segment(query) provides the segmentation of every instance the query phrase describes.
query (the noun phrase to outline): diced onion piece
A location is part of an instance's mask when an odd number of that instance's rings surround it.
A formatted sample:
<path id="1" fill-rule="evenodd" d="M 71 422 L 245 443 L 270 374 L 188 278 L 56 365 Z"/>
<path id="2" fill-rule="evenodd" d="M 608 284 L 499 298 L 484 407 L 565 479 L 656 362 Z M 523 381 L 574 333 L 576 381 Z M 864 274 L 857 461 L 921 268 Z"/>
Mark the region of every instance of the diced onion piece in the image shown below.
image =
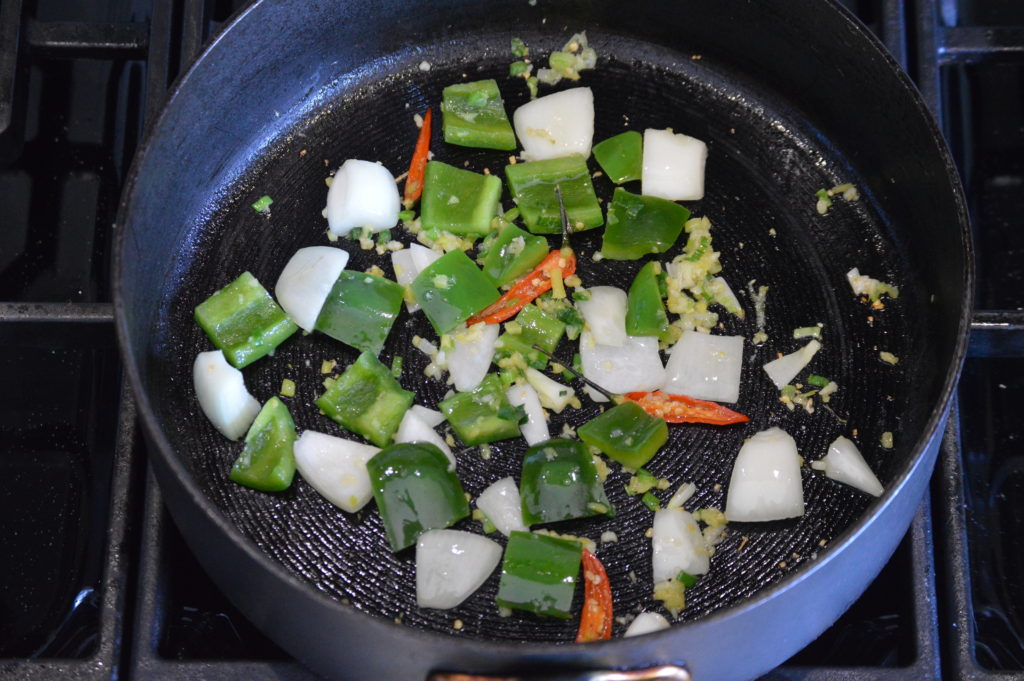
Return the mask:
<path id="1" fill-rule="evenodd" d="M 527 421 L 519 425 L 525 441 L 531 446 L 550 439 L 550 435 L 540 399 L 535 389 L 529 384 L 509 386 L 507 394 L 511 406 L 523 406 L 527 416 Z"/>
<path id="2" fill-rule="evenodd" d="M 794 439 L 780 428 L 774 427 L 756 434 L 743 444 L 736 459 L 729 484 L 725 514 L 730 522 L 758 522 L 784 519 L 804 515 L 804 506 L 800 470 L 801 462 Z"/>
<path id="3" fill-rule="evenodd" d="M 476 506 L 483 512 L 498 531 L 508 537 L 512 531 L 524 531 L 529 528 L 523 522 L 521 506 L 521 497 L 514 478 L 510 476 L 494 482 L 477 497 Z"/>
<path id="4" fill-rule="evenodd" d="M 701 140 L 682 134 L 676 134 L 669 130 L 646 129 L 644 133 L 641 194 L 672 200 L 700 200 L 704 195 L 704 182 L 707 147 Z"/>
<path id="5" fill-rule="evenodd" d="M 658 613 L 652 612 L 644 612 L 637 615 L 624 632 L 623 637 L 628 637 L 637 636 L 669 628 L 670 624 L 665 617 Z"/>
<path id="6" fill-rule="evenodd" d="M 653 583 L 675 579 L 679 572 L 684 571 L 691 575 L 702 575 L 708 572 L 710 564 L 710 557 L 699 526 L 692 515 L 681 508 L 664 508 L 655 512 L 652 539 L 653 555 L 652 559 Z"/>
<path id="7" fill-rule="evenodd" d="M 454 339 L 454 349 L 447 353 L 447 366 L 456 390 L 462 392 L 469 392 L 476 388 L 486 375 L 495 352 L 495 345 L 499 335 L 500 325 L 480 322 L 467 329 L 457 331 L 452 334 Z"/>
<path id="8" fill-rule="evenodd" d="M 696 493 L 697 489 L 695 483 L 688 482 L 681 485 L 666 504 L 666 508 L 680 508 Z"/>
<path id="9" fill-rule="evenodd" d="M 518 108 L 512 115 L 516 134 L 523 147 L 522 158 L 532 161 L 543 160 L 577 154 L 587 158 L 590 154 L 594 129 L 594 110 L 593 95 L 590 88 L 582 87 L 566 90 L 538 98 Z"/>
<path id="10" fill-rule="evenodd" d="M 410 410 L 428 426 L 434 428 L 442 424 L 445 420 L 444 414 L 439 411 L 428 408 L 420 405 L 413 405 Z"/>
<path id="11" fill-rule="evenodd" d="M 745 318 L 745 312 L 740 304 L 738 299 L 726 280 L 720 276 L 713 277 L 708 288 L 709 292 L 713 297 L 715 302 L 721 305 L 729 312 L 741 318 Z"/>
<path id="12" fill-rule="evenodd" d="M 416 583 L 417 605 L 423 608 L 448 609 L 456 607 L 477 590 L 488 578 L 500 561 L 502 551 L 501 546 L 492 540 L 476 534 L 455 530 L 444 529 L 428 531 L 419 536 L 416 548 Z"/>
<path id="13" fill-rule="evenodd" d="M 394 438 L 395 443 L 428 442 L 437 446 L 450 461 L 450 470 L 454 470 L 456 463 L 454 455 L 447 443 L 438 433 L 419 416 L 417 412 L 411 409 L 405 413 Z"/>
<path id="14" fill-rule="evenodd" d="M 843 436 L 839 436 L 830 446 L 827 455 L 820 460 L 812 462 L 810 467 L 824 472 L 827 477 L 850 486 L 877 497 L 881 495 L 884 490 L 883 486 L 867 464 L 857 447 L 852 441 Z"/>
<path id="15" fill-rule="evenodd" d="M 378 452 L 379 448 L 314 431 L 306 430 L 295 442 L 293 448 L 297 469 L 304 479 L 319 493 L 329 501 L 343 510 L 352 513 L 357 512 L 372 499 L 372 486 L 365 463 Z"/>
<path id="16" fill-rule="evenodd" d="M 367 228 L 375 232 L 391 228 L 397 224 L 401 203 L 396 183 L 391 173 L 382 165 L 368 161 L 347 159 L 337 172 L 329 188 L 325 213 L 331 234 L 344 237 L 354 228 Z"/>
<path id="17" fill-rule="evenodd" d="M 628 392 L 656 390 L 665 383 L 665 370 L 660 357 L 657 337 L 630 336 L 622 347 L 597 344 L 589 330 L 584 329 L 580 337 L 580 351 L 584 376 L 609 392 L 616 394 L 623 394 Z"/>
<path id="18" fill-rule="evenodd" d="M 625 328 L 625 319 L 627 311 L 628 299 L 626 292 L 618 288 L 610 286 L 598 286 L 587 290 L 590 296 L 588 300 L 578 301 L 576 307 L 597 344 L 619 347 L 624 346 L 629 338 Z"/>
<path id="19" fill-rule="evenodd" d="M 575 396 L 575 391 L 571 388 L 552 379 L 534 368 L 527 368 L 525 374 L 527 381 L 536 391 L 542 406 L 559 414 Z"/>
<path id="20" fill-rule="evenodd" d="M 441 256 L 441 254 L 431 249 L 418 244 L 412 244 L 405 248 L 391 253 L 392 263 L 397 283 L 403 286 L 408 287 L 421 271 Z M 409 312 L 413 312 L 419 309 L 419 305 L 413 296 L 407 296 L 405 303 Z"/>
<path id="21" fill-rule="evenodd" d="M 813 357 L 821 347 L 821 343 L 816 340 L 811 340 L 801 349 L 765 364 L 763 367 L 777 388 L 781 390 L 786 385 L 790 383 L 809 363 Z"/>
<path id="22" fill-rule="evenodd" d="M 236 440 L 244 435 L 260 411 L 260 403 L 247 391 L 242 372 L 228 363 L 221 350 L 198 353 L 194 362 L 193 371 L 194 388 L 202 411 L 218 431 L 231 440 Z"/>
<path id="23" fill-rule="evenodd" d="M 673 347 L 665 368 L 666 379 L 662 388 L 665 392 L 685 395 L 698 399 L 732 403 L 738 401 L 743 360 L 743 336 L 717 336 L 687 329 Z"/>
<path id="24" fill-rule="evenodd" d="M 342 249 L 328 246 L 314 246 L 300 249 L 292 256 L 276 282 L 275 292 L 278 303 L 299 327 L 308 332 L 312 332 L 321 310 L 332 288 L 349 260 L 349 254 Z"/>

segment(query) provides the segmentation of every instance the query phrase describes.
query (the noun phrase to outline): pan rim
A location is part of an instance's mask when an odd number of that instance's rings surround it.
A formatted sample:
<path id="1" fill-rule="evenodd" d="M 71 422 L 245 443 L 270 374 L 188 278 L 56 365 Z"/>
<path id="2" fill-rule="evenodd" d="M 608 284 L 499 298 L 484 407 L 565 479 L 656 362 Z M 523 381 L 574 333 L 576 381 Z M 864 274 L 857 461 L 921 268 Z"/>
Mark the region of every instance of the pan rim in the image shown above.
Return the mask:
<path id="1" fill-rule="evenodd" d="M 424 641 L 450 640 L 450 644 L 485 654 L 498 650 L 516 654 L 568 657 L 580 649 L 563 643 L 493 640 L 449 636 L 405 626 L 349 606 L 324 593 L 272 559 L 244 535 L 197 486 L 158 423 L 156 411 L 142 383 L 139 359 L 131 343 L 121 274 L 135 189 L 154 143 L 176 99 L 192 79 L 201 77 L 201 71 L 233 28 L 263 7 L 279 0 L 257 0 L 227 22 L 172 85 L 156 119 L 151 122 L 130 166 L 119 203 L 111 269 L 115 326 L 119 349 L 146 435 L 161 463 L 188 497 L 191 503 L 213 523 L 219 533 L 264 571 L 291 588 L 345 618 L 360 614 L 359 625 L 373 627 L 388 635 L 397 634 Z M 939 397 L 923 427 L 922 434 L 907 455 L 908 462 L 877 501 L 833 539 L 814 561 L 809 561 L 753 595 L 696 620 L 679 622 L 669 629 L 649 635 L 655 640 L 682 642 L 691 631 L 707 623 L 726 623 L 796 587 L 799 583 L 837 559 L 891 507 L 922 465 L 928 465 L 926 453 L 945 421 L 967 354 L 971 319 L 974 311 L 975 265 L 969 215 L 960 179 L 947 145 L 941 141 L 936 145 L 956 207 L 956 219 L 965 253 L 962 294 L 956 341 Z M 937 142 L 944 139 L 936 121 L 910 77 L 870 31 L 838 0 L 825 0 L 832 10 L 838 12 L 860 40 L 867 41 L 889 66 L 916 111 Z M 614 651 L 633 644 L 617 639 L 588 645 L 587 651 Z"/>

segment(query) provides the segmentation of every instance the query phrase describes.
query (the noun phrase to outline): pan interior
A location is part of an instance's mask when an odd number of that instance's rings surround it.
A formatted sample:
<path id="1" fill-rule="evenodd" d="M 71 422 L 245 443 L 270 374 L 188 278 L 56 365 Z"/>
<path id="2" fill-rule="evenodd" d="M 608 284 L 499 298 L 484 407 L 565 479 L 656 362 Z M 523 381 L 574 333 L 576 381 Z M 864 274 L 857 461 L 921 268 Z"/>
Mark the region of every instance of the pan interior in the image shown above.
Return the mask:
<path id="1" fill-rule="evenodd" d="M 795 437 L 805 460 L 818 459 L 837 435 L 853 437 L 884 484 L 900 473 L 928 413 L 911 399 L 921 307 L 884 215 L 870 191 L 872 169 L 858 169 L 816 129 L 807 115 L 714 62 L 599 31 L 589 32 L 601 60 L 578 84 L 593 88 L 596 113 L 595 142 L 625 130 L 672 128 L 708 142 L 706 199 L 686 204 L 696 216 L 709 216 L 725 275 L 748 313 L 742 320 L 721 311 L 722 332 L 746 337 L 740 410 L 752 422 L 734 427 L 673 426 L 670 441 L 648 467 L 671 481 L 671 490 L 690 480 L 699 490 L 687 508 L 723 507 L 732 463 L 745 437 L 777 424 Z M 248 269 L 270 290 L 288 258 L 300 247 L 326 244 L 325 180 L 347 157 L 379 161 L 396 175 L 404 171 L 416 136 L 413 114 L 431 105 L 436 116 L 443 86 L 467 80 L 497 78 L 509 112 L 528 100 L 525 83 L 508 77 L 507 35 L 494 35 L 455 50 L 439 43 L 375 63 L 325 90 L 319 105 L 252 159 L 238 181 L 218 191 L 171 266 L 163 297 L 166 307 L 149 362 L 151 393 L 163 430 L 206 496 L 262 551 L 318 589 L 360 611 L 436 632 L 487 639 L 571 641 L 577 623 L 516 614 L 502 618 L 495 605 L 498 571 L 463 606 L 444 612 L 416 608 L 414 551 L 390 552 L 374 504 L 352 516 L 330 505 L 298 476 L 291 490 L 277 495 L 255 492 L 228 481 L 227 474 L 242 445 L 222 439 L 199 411 L 191 384 L 191 361 L 212 345 L 191 318 L 194 305 Z M 694 620 L 757 593 L 808 562 L 870 507 L 870 498 L 803 467 L 806 515 L 789 523 L 732 526 L 713 557 L 711 572 L 688 592 L 682 620 Z M 599 552 L 614 588 L 616 614 L 625 615 L 657 607 L 651 599 L 649 509 L 622 489 L 629 476 L 614 464 L 606 487 L 617 517 L 560 524 L 552 529 L 597 540 L 610 530 L 617 541 L 601 543 Z M 284 378 L 295 380 L 298 393 L 287 402 L 298 427 L 353 438 L 319 412 L 313 401 L 323 390 L 322 361 L 335 359 L 340 372 L 358 353 L 322 335 L 297 335 L 243 373 L 250 391 L 262 401 L 277 393 Z M 841 387 L 827 409 L 788 411 L 760 366 L 805 344 L 793 338 L 794 328 L 823 324 L 823 347 L 812 364 L 813 372 L 833 378 Z M 416 402 L 433 408 L 449 387 L 422 375 L 428 358 L 409 347 L 412 334 L 435 338 L 424 317 L 403 311 L 380 358 L 404 357 L 402 384 L 416 392 Z M 496 479 L 518 475 L 523 441 L 494 444 L 488 458 L 476 448 L 459 453 L 458 474 L 473 497 Z M 602 238 L 600 229 L 573 238 L 584 284 L 627 287 L 639 263 L 591 260 Z M 437 160 L 501 175 L 509 155 L 443 144 L 437 115 L 432 146 Z M 901 287 L 901 298 L 876 311 L 854 298 L 844 275 L 851 267 Z M 862 188 L 859 202 L 837 201 L 827 216 L 816 214 L 816 190 L 851 181 Z M 765 344 L 751 345 L 757 324 L 747 282 L 768 288 Z M 342 240 L 352 257 L 349 269 L 364 270 L 375 264 L 393 277 L 389 259 Z M 552 435 L 595 416 L 599 409 L 584 398 L 584 408 L 550 417 Z M 550 35 L 520 34 L 538 53 L 556 46 Z M 274 199 L 269 216 L 256 213 L 249 205 L 265 193 Z M 594 178 L 599 197 L 609 200 L 613 187 L 605 177 Z M 878 443 L 884 430 L 895 433 L 896 450 L 883 450 Z M 894 367 L 879 361 L 880 349 L 904 359 Z M 480 532 L 480 523 L 467 520 L 455 527 Z M 575 350 L 564 341 L 559 352 L 568 359 Z M 412 237 L 397 228 L 395 238 L 409 244 Z"/>

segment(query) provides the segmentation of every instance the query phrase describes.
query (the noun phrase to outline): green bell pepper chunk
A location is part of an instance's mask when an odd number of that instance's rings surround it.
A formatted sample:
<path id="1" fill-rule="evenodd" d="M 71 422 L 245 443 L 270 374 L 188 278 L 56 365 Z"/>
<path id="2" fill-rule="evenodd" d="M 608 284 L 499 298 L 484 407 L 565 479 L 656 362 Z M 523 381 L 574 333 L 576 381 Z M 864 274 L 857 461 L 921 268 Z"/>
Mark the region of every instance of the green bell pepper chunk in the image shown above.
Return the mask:
<path id="1" fill-rule="evenodd" d="M 360 350 L 379 354 L 403 303 L 404 287 L 386 278 L 366 273 L 344 270 L 339 276 L 327 298 L 315 324 L 316 330 Z"/>
<path id="2" fill-rule="evenodd" d="M 275 396 L 267 401 L 250 427 L 246 436 L 243 451 L 234 463 L 229 476 L 232 481 L 262 491 L 283 491 L 291 485 L 296 468 L 293 446 L 297 438 L 295 424 L 285 404 Z"/>
<path id="3" fill-rule="evenodd" d="M 513 531 L 510 535 L 505 552 L 498 592 L 496 598 L 498 605 L 506 608 L 531 612 L 540 615 L 566 619 L 572 617 L 572 602 L 582 557 L 582 546 L 576 541 L 521 531 Z"/>
<path id="4" fill-rule="evenodd" d="M 470 512 L 463 488 L 455 472 L 449 469 L 449 460 L 434 444 L 422 442 L 396 444 L 383 449 L 372 457 L 366 464 L 373 488 L 373 494 L 384 525 L 387 537 L 393 551 L 398 551 L 413 545 L 422 532 L 433 529 L 443 529 L 468 516 Z"/>
<path id="5" fill-rule="evenodd" d="M 483 235 L 490 231 L 491 219 L 496 215 L 502 190 L 500 179 L 493 175 L 485 175 L 456 167 L 437 161 L 429 161 L 426 166 L 423 192 L 421 200 L 421 225 L 424 230 L 438 229 L 459 235 Z"/>
<path id="6" fill-rule="evenodd" d="M 488 248 L 483 264 L 483 272 L 489 276 L 500 286 L 510 283 L 530 272 L 546 257 L 550 249 L 545 237 L 532 235 L 510 223 L 506 223 Z"/>
<path id="7" fill-rule="evenodd" d="M 638 259 L 650 253 L 662 253 L 671 248 L 679 236 L 690 213 L 686 207 L 659 197 L 635 195 L 618 186 L 608 207 L 608 217 L 601 250 L 603 256 L 610 259 L 625 260 Z"/>
<path id="8" fill-rule="evenodd" d="M 235 280 L 209 297 L 195 308 L 194 317 L 216 347 L 222 350 L 227 360 L 234 366 L 240 369 L 268 354 L 296 331 L 298 327 L 250 272 L 245 272 Z"/>
<path id="9" fill-rule="evenodd" d="M 507 398 L 505 390 L 499 377 L 495 374 L 488 374 L 476 389 L 470 392 L 459 392 L 438 403 L 438 409 L 443 413 L 458 437 L 467 445 L 477 445 L 520 436 L 519 424 L 526 417 L 523 407 L 512 407 Z"/>
<path id="10" fill-rule="evenodd" d="M 581 440 L 588 445 L 595 447 L 610 458 L 627 467 L 637 469 L 647 463 L 668 439 L 668 428 L 665 420 L 649 415 L 636 403 L 626 401 L 606 411 L 579 427 L 577 433 Z"/>
<path id="11" fill-rule="evenodd" d="M 534 344 L 553 354 L 565 331 L 566 325 L 554 317 L 548 315 L 532 303 L 524 306 L 512 322 L 520 329 L 520 333 L 511 333 L 506 330 L 498 339 L 495 349 L 495 356 L 498 360 L 519 353 L 531 367 L 541 370 L 546 369 L 548 362 L 548 356 L 542 352 L 535 349 Z"/>
<path id="12" fill-rule="evenodd" d="M 652 261 L 645 264 L 637 274 L 628 291 L 625 325 L 627 334 L 633 336 L 654 336 L 666 341 L 670 338 L 669 323 L 659 286 L 660 263 Z"/>
<path id="13" fill-rule="evenodd" d="M 344 428 L 365 438 L 379 447 L 387 446 L 397 430 L 406 411 L 412 406 L 414 394 L 402 388 L 392 375 L 390 369 L 380 362 L 373 353 L 364 351 L 355 362 L 344 371 L 316 401 L 317 406 L 328 416 Z"/>
<path id="14" fill-rule="evenodd" d="M 615 516 L 614 509 L 607 498 L 603 484 L 599 478 L 591 455 L 581 442 L 565 439 L 553 439 L 530 447 L 524 455 L 520 486 L 521 502 L 524 524 L 531 525 L 601 515 Z"/>
<path id="15" fill-rule="evenodd" d="M 422 271 L 410 285 L 414 297 L 439 335 L 448 333 L 467 320 L 470 316 L 482 310 L 499 298 L 499 294 L 492 279 L 483 273 L 462 250 L 453 250 L 438 259 Z"/>
<path id="16" fill-rule="evenodd" d="M 580 155 L 508 165 L 505 170 L 508 186 L 529 230 L 536 234 L 562 233 L 559 203 L 555 191 L 555 185 L 560 186 L 567 215 L 574 232 L 590 229 L 604 224 L 603 216 L 595 194 L 585 159 Z"/>
<path id="17" fill-rule="evenodd" d="M 446 142 L 462 146 L 512 151 L 516 149 L 516 139 L 507 115 L 497 82 L 493 79 L 455 84 L 444 88 L 442 95 L 443 133 Z"/>
<path id="18" fill-rule="evenodd" d="M 643 139 L 641 133 L 634 131 L 628 131 L 602 141 L 593 147 L 592 152 L 596 160 L 606 175 L 613 183 L 618 184 L 641 179 L 642 175 L 642 155 Z"/>

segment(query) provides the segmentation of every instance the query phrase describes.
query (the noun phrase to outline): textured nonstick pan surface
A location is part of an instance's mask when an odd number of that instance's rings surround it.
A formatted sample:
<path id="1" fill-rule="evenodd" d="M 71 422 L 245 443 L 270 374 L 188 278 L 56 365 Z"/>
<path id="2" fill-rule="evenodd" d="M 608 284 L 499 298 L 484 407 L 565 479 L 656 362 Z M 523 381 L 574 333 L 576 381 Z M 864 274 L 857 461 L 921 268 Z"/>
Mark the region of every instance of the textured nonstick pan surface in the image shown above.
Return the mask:
<path id="1" fill-rule="evenodd" d="M 317 589 L 359 610 L 421 629 L 480 639 L 549 642 L 573 640 L 576 623 L 519 615 L 500 617 L 494 603 L 498 573 L 461 607 L 444 613 L 415 607 L 414 554 L 390 552 L 373 504 L 357 515 L 345 514 L 318 496 L 299 476 L 289 492 L 264 495 L 228 482 L 227 474 L 242 445 L 225 441 L 200 414 L 191 385 L 191 361 L 211 344 L 191 318 L 194 306 L 247 269 L 270 289 L 287 260 L 300 247 L 325 244 L 325 178 L 347 158 L 378 160 L 396 174 L 403 171 L 416 136 L 412 113 L 438 106 L 442 87 L 458 81 L 497 78 L 510 112 L 527 100 L 524 83 L 507 77 L 509 37 L 521 36 L 538 56 L 557 48 L 575 30 L 585 29 L 601 59 L 579 84 L 594 89 L 597 141 L 624 130 L 672 127 L 709 143 L 706 199 L 686 204 L 697 215 L 710 217 L 725 276 L 738 293 L 750 282 L 768 286 L 767 343 L 756 347 L 748 342 L 756 328 L 750 297 L 739 295 L 748 315 L 741 321 L 722 312 L 723 333 L 745 335 L 745 367 L 739 408 L 752 422 L 734 427 L 678 426 L 648 468 L 673 482 L 695 481 L 699 493 L 687 507 L 724 507 L 731 465 L 744 438 L 775 424 L 793 434 L 805 459 L 817 459 L 840 433 L 854 438 L 886 486 L 907 475 L 948 388 L 964 286 L 931 272 L 924 227 L 906 218 L 935 210 L 916 198 L 906 199 L 886 185 L 887 175 L 913 175 L 914 157 L 885 158 L 887 141 L 856 136 L 856 124 L 836 135 L 834 111 L 823 114 L 736 61 L 715 57 L 724 40 L 710 39 L 710 53 L 693 52 L 624 30 L 611 17 L 572 18 L 571 6 L 549 22 L 520 19 L 452 29 L 338 74 L 303 102 L 283 98 L 279 105 L 286 124 L 255 130 L 229 125 L 211 145 L 236 147 L 228 173 L 220 167 L 204 198 L 189 190 L 191 219 L 146 243 L 136 230 L 120 247 L 122 290 L 147 285 L 129 310 L 123 332 L 136 339 L 138 328 L 149 328 L 147 349 L 136 352 L 150 427 L 157 428 L 203 495 L 260 550 Z M 684 620 L 697 619 L 759 593 L 803 567 L 871 509 L 873 499 L 804 468 L 805 516 L 793 522 L 732 526 L 712 560 L 711 572 L 688 592 Z M 628 476 L 615 467 L 606 486 L 617 517 L 559 524 L 556 530 L 597 538 L 610 529 L 619 539 L 599 549 L 612 582 L 618 614 L 651 608 L 649 510 L 621 489 Z M 299 385 L 289 405 L 299 428 L 346 435 L 316 408 L 323 359 L 337 359 L 340 371 L 357 353 L 322 335 L 295 335 L 270 356 L 244 370 L 248 387 L 262 401 L 276 393 L 285 377 Z M 804 344 L 792 339 L 793 328 L 822 323 L 824 346 L 811 367 L 841 385 L 828 410 L 789 412 L 759 366 Z M 404 357 L 403 385 L 417 393 L 416 403 L 433 407 L 449 387 L 421 375 L 427 359 L 409 346 L 412 334 L 434 337 L 423 317 L 403 313 L 380 357 Z M 518 474 L 523 442 L 497 443 L 486 460 L 477 449 L 460 452 L 458 471 L 467 492 L 474 496 L 497 478 Z M 592 260 L 602 229 L 574 237 L 583 284 L 627 286 L 640 264 Z M 850 267 L 900 286 L 901 298 L 878 311 L 855 299 L 844 276 Z M 508 154 L 463 149 L 442 143 L 438 115 L 433 142 L 435 159 L 501 174 Z M 815 212 L 815 190 L 841 182 L 855 182 L 862 192 L 858 202 L 838 201 L 826 217 Z M 551 433 L 584 422 L 598 411 L 584 398 L 585 409 L 551 417 Z M 341 242 L 352 253 L 351 270 L 378 264 L 392 277 L 388 259 Z M 941 185 L 948 168 L 935 168 L 926 157 L 922 184 Z M 254 213 L 249 204 L 266 193 L 275 199 L 269 217 Z M 935 250 L 957 244 L 956 230 L 944 229 L 935 238 Z M 882 431 L 893 431 L 897 447 L 887 452 L 878 445 Z M 896 367 L 879 362 L 880 349 L 902 358 Z M 610 199 L 611 183 L 595 179 L 599 197 Z M 956 304 L 937 314 L 933 296 Z M 466 520 L 456 527 L 479 531 L 479 524 Z M 564 341 L 560 353 L 568 359 L 574 350 Z"/>

